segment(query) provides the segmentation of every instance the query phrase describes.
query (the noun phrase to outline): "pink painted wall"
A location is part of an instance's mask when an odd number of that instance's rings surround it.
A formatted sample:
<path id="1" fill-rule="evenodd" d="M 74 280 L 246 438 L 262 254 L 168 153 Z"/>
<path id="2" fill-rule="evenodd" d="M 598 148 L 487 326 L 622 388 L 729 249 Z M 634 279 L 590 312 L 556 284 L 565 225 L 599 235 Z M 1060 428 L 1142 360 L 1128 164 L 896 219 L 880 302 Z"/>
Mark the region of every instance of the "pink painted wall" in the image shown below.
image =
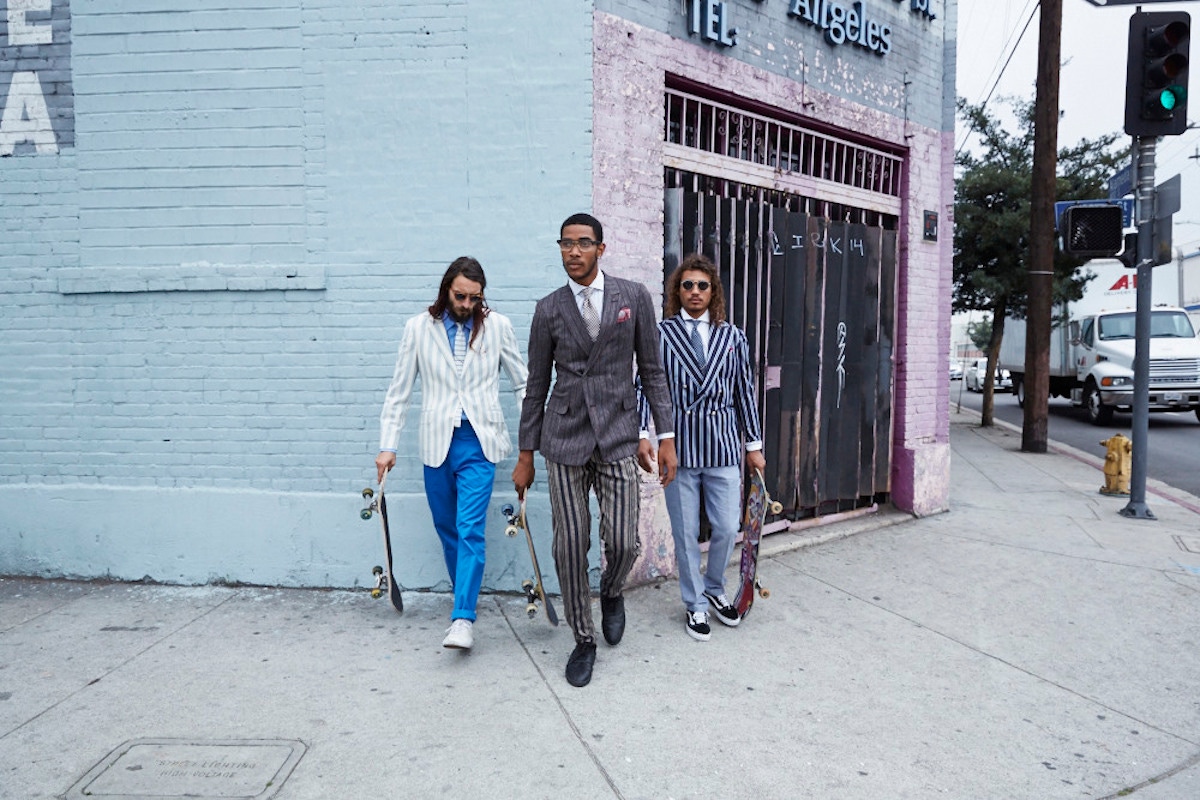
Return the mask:
<path id="1" fill-rule="evenodd" d="M 656 292 L 661 284 L 663 221 L 663 130 L 665 77 L 670 72 L 736 95 L 792 111 L 802 109 L 814 121 L 908 148 L 907 178 L 903 196 L 897 313 L 892 497 L 896 506 L 922 516 L 948 507 L 949 467 L 948 377 L 942 363 L 949 344 L 953 186 L 953 134 L 907 123 L 901 113 L 887 113 L 863 106 L 721 55 L 721 51 L 691 44 L 602 12 L 594 17 L 594 80 L 593 208 L 606 230 L 606 270 L 642 282 Z M 661 557 L 660 515 L 651 508 L 643 511 L 643 547 L 648 563 L 639 567 L 643 579 L 674 572 L 672 563 Z M 939 213 L 939 241 L 923 241 L 923 211 Z M 662 501 L 655 491 L 643 493 L 649 506 Z"/>

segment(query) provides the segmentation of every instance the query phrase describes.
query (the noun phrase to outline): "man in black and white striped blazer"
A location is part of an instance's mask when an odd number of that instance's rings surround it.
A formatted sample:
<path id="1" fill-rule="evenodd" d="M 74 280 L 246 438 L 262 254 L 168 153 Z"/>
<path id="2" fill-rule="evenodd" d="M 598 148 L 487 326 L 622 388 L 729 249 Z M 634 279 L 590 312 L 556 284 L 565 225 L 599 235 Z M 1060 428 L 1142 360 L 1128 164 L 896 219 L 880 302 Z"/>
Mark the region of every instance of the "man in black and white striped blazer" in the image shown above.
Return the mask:
<path id="1" fill-rule="evenodd" d="M 692 254 L 669 276 L 665 291 L 666 307 L 663 321 L 659 323 L 661 354 L 674 411 L 674 430 L 678 467 L 676 479 L 664 489 L 673 534 L 687 634 L 701 641 L 710 639 L 709 606 L 720 622 L 735 627 L 741 619 L 725 594 L 724 575 L 738 534 L 741 491 L 741 464 L 744 453 L 747 470 L 763 470 L 762 436 L 745 333 L 726 320 L 724 295 L 716 266 L 704 255 Z M 711 528 L 707 568 L 701 574 L 699 538 L 701 488 Z M 642 401 L 642 439 L 648 438 L 649 416 Z M 648 460 L 647 443 L 638 452 L 644 466 Z"/>

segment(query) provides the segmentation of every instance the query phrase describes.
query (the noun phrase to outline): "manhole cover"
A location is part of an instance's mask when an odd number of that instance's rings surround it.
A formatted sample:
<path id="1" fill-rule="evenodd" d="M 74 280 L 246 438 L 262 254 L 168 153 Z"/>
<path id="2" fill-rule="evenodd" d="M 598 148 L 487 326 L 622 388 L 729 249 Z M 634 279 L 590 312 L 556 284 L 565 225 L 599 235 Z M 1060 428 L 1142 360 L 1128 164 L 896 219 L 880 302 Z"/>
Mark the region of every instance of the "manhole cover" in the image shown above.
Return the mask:
<path id="1" fill-rule="evenodd" d="M 291 740 L 264 740 L 188 741 L 165 739 L 140 739 L 124 743 L 88 772 L 64 797 L 71 798 L 100 798 L 104 800 L 172 800 L 176 798 L 221 798 L 225 800 L 267 800 L 279 790 L 307 749 L 302 742 Z"/>

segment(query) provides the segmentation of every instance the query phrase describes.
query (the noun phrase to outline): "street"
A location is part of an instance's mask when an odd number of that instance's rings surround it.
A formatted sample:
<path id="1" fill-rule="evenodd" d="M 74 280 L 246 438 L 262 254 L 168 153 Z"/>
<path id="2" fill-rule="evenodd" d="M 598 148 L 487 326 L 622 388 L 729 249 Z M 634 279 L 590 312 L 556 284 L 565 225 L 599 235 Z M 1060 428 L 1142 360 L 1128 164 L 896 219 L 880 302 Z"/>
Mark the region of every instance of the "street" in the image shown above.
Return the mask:
<path id="1" fill-rule="evenodd" d="M 1200 423 L 1193 412 L 1152 413 L 1149 420 L 1148 476 L 1200 497 Z M 1131 435 L 1132 414 L 1117 412 L 1111 426 L 1095 427 L 1085 419 L 1082 409 L 1074 408 L 1065 398 L 1051 398 L 1049 405 L 1048 431 L 1051 439 L 1103 458 L 1106 449 L 1098 443 L 1116 433 Z M 994 407 L 995 418 L 1020 427 L 1023 422 L 1023 413 L 1012 393 L 996 393 Z M 979 411 L 982 405 L 983 394 L 967 391 L 961 379 L 950 383 L 950 399 L 952 407 L 961 406 Z"/>

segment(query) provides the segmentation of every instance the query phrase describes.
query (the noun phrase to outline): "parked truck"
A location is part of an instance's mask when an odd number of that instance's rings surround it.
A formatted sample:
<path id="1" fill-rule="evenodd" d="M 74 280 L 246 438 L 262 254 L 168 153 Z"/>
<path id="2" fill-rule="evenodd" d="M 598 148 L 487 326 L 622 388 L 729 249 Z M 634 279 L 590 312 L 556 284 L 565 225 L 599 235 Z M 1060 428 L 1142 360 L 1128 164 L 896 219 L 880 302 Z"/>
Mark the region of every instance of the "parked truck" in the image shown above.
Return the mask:
<path id="1" fill-rule="evenodd" d="M 1056 307 L 1050 337 L 1049 396 L 1069 398 L 1074 406 L 1083 408 L 1089 420 L 1096 425 L 1108 425 L 1115 411 L 1132 412 L 1136 308 L 1136 273 L 1115 260 L 1092 261 L 1087 265 L 1097 276 L 1087 286 L 1084 297 L 1066 307 Z M 1154 282 L 1151 325 L 1149 411 L 1193 411 L 1200 421 L 1200 341 L 1186 310 L 1178 305 L 1178 287 L 1175 281 Z M 999 367 L 1011 371 L 1014 397 L 1024 406 L 1026 327 L 1024 320 L 1006 319 L 998 362 Z"/>

